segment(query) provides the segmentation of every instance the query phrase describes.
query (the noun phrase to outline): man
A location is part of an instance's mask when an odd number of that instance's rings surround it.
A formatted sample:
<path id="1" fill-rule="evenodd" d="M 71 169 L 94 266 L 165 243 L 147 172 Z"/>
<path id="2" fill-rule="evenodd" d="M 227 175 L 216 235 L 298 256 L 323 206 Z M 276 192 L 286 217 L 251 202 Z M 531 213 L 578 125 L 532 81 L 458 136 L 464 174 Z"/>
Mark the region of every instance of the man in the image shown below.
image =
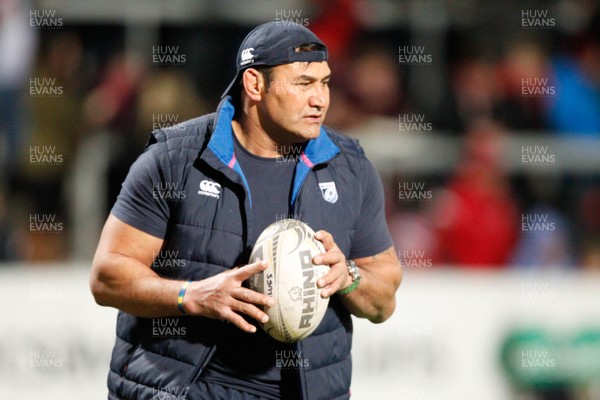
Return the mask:
<path id="1" fill-rule="evenodd" d="M 310 30 L 298 25 L 279 26 L 274 21 L 255 28 L 243 41 L 237 56 L 237 73 L 216 112 L 152 134 L 146 152 L 134 163 L 102 233 L 93 264 L 90 286 L 98 304 L 118 308 L 117 337 L 109 372 L 109 399 L 140 399 L 168 393 L 188 399 L 345 399 L 350 396 L 352 315 L 379 323 L 389 318 L 395 307 L 395 293 L 401 281 L 400 267 L 384 219 L 382 184 L 357 142 L 322 126 L 329 104 L 327 48 Z M 253 244 L 266 226 L 291 214 L 315 229 L 327 252 L 314 257 L 314 263 L 330 265 L 330 271 L 317 282 L 323 297 L 330 297 L 328 311 L 314 334 L 295 344 L 278 343 L 256 327 L 268 318 L 260 308 L 273 305 L 273 299 L 244 287 L 243 282 L 266 268 L 263 262 L 247 263 Z M 165 325 L 186 328 L 170 335 L 160 335 Z"/>

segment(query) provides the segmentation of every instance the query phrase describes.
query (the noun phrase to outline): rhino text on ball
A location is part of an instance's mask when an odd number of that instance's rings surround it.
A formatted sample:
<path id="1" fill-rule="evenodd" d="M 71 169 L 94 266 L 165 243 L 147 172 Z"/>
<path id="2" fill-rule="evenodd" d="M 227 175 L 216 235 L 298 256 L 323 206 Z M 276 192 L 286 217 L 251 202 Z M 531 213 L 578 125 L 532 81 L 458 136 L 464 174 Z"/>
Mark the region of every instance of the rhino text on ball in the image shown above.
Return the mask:
<path id="1" fill-rule="evenodd" d="M 311 320 L 315 311 L 314 304 L 316 302 L 315 295 L 316 294 L 313 281 L 314 279 L 314 272 L 313 265 L 311 260 L 312 258 L 310 250 L 306 250 L 299 252 L 300 260 L 302 267 L 302 273 L 304 278 L 303 289 L 303 300 L 302 298 L 303 305 L 302 314 L 299 325 L 299 328 L 308 328 L 312 325 Z"/>

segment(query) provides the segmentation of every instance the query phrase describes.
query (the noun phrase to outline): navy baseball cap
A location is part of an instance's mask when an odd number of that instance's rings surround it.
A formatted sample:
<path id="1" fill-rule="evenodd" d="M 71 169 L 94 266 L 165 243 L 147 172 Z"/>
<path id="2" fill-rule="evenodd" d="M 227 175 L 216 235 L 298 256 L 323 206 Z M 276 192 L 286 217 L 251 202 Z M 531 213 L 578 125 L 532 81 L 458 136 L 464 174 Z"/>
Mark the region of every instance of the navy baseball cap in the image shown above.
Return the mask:
<path id="1" fill-rule="evenodd" d="M 282 25 L 281 21 L 271 21 L 260 25 L 252 30 L 241 43 L 236 59 L 237 73 L 221 97 L 228 95 L 234 87 L 240 75 L 240 71 L 255 66 L 274 66 L 299 62 L 319 62 L 328 60 L 328 52 L 326 47 L 316 35 L 304 26 L 294 23 Z M 323 48 L 312 51 L 299 52 L 295 50 L 299 47 L 311 43 L 318 44 Z"/>

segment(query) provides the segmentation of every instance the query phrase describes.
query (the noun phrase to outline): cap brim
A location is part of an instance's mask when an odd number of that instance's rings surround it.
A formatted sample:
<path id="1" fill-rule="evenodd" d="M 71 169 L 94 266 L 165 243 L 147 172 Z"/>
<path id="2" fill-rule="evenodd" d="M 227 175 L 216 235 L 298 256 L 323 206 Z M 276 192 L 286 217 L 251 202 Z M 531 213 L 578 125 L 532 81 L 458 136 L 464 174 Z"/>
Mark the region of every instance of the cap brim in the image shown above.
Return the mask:
<path id="1" fill-rule="evenodd" d="M 239 71 L 237 71 L 235 76 L 226 89 L 223 93 L 221 97 L 222 98 L 223 98 L 228 95 L 231 95 L 231 93 L 230 93 L 234 87 L 238 79 Z"/>

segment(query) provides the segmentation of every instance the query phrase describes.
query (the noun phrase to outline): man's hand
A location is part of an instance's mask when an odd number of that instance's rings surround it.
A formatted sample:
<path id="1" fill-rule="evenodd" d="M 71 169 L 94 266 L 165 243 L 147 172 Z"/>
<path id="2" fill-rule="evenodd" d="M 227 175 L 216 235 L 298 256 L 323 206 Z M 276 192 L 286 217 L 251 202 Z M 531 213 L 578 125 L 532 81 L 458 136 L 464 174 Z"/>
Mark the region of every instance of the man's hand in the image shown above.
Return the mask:
<path id="1" fill-rule="evenodd" d="M 96 301 L 99 305 L 115 307 L 127 313 L 141 317 L 150 318 L 181 316 L 177 303 L 178 295 L 184 282 L 160 277 L 150 267 L 156 254 L 160 251 L 163 245 L 163 240 L 143 232 L 121 221 L 111 214 L 106 223 L 94 259 L 90 276 L 90 287 Z M 274 300 L 270 297 L 256 292 L 242 286 L 243 281 L 260 272 L 265 270 L 266 266 L 262 261 L 229 270 L 208 278 L 190 283 L 185 293 L 183 306 L 188 314 L 193 315 L 225 320 L 248 332 L 255 332 L 256 328 L 243 319 L 240 314 L 245 314 L 263 323 L 268 316 L 256 306 L 274 306 Z"/>
<path id="2" fill-rule="evenodd" d="M 272 297 L 257 292 L 242 286 L 243 282 L 255 274 L 265 270 L 267 266 L 265 262 L 260 261 L 227 271 L 203 280 L 192 282 L 187 289 L 184 298 L 184 308 L 188 314 L 229 321 L 244 331 L 251 333 L 256 332 L 256 327 L 247 322 L 240 314 L 245 314 L 262 323 L 268 322 L 268 315 L 256 306 L 261 305 L 271 307 L 275 304 Z"/>
<path id="3" fill-rule="evenodd" d="M 326 298 L 330 297 L 338 291 L 350 285 L 352 280 L 347 268 L 345 255 L 340 250 L 330 233 L 323 230 L 321 230 L 315 233 L 315 238 L 323 243 L 326 252 L 315 256 L 312 260 L 314 264 L 322 264 L 329 265 L 330 269 L 327 274 L 320 278 L 317 282 L 317 286 L 321 288 L 321 297 Z"/>
<path id="4" fill-rule="evenodd" d="M 348 294 L 340 296 L 341 301 L 352 314 L 361 318 L 366 318 L 375 323 L 383 322 L 391 316 L 395 308 L 395 294 L 402 280 L 402 272 L 394 248 L 390 248 L 381 253 L 368 257 L 359 258 L 354 260 L 361 274 L 361 281 L 355 290 Z M 315 238 L 321 241 L 325 248 L 326 252 L 315 256 L 312 260 L 314 264 L 326 264 L 331 266 L 330 271 L 316 282 L 318 287 L 322 288 L 321 296 L 325 298 L 329 297 L 352 284 L 352 279 L 347 269 L 345 256 L 336 244 L 331 234 L 322 230 L 315 233 Z"/>

